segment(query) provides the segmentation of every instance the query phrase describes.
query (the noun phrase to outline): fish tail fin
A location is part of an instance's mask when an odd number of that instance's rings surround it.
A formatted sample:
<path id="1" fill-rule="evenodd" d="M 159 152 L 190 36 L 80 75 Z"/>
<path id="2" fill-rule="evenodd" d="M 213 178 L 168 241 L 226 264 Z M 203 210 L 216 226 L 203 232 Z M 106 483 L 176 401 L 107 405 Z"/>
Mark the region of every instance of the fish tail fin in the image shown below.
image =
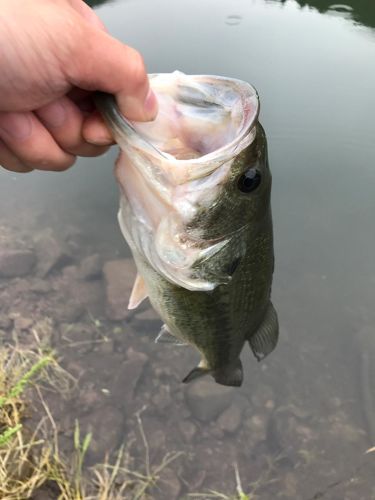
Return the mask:
<path id="1" fill-rule="evenodd" d="M 260 361 L 273 351 L 277 345 L 279 333 L 279 328 L 277 314 L 271 302 L 270 301 L 264 318 L 257 331 L 248 338 L 249 343 L 253 353 L 257 360 Z"/>
<path id="2" fill-rule="evenodd" d="M 231 386 L 238 387 L 242 385 L 243 377 L 243 370 L 241 360 L 238 358 L 236 361 L 224 367 L 214 371 L 212 375 L 217 383 L 226 386 Z"/>

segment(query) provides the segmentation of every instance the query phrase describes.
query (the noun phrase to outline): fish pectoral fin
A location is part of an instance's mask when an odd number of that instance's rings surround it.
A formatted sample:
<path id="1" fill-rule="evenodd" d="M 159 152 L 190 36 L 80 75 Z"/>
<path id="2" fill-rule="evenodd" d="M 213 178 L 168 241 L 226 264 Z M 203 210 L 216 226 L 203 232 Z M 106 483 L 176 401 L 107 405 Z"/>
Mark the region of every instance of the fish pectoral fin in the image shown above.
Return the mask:
<path id="1" fill-rule="evenodd" d="M 238 387 L 242 385 L 243 377 L 243 370 L 241 360 L 238 358 L 236 361 L 220 369 L 213 372 L 213 376 L 216 382 L 221 385 Z"/>
<path id="2" fill-rule="evenodd" d="M 187 345 L 186 343 L 177 338 L 173 335 L 165 324 L 164 324 L 155 340 L 156 343 L 160 343 L 171 344 L 179 346 L 183 346 Z"/>
<path id="3" fill-rule="evenodd" d="M 148 297 L 148 294 L 144 280 L 140 274 L 138 273 L 135 280 L 132 290 L 128 305 L 128 309 L 131 310 L 137 308 L 144 299 Z"/>
<path id="4" fill-rule="evenodd" d="M 210 373 L 210 370 L 204 367 L 197 366 L 189 372 L 187 376 L 181 381 L 184 383 L 188 383 L 194 380 L 202 377 Z"/>
<path id="5" fill-rule="evenodd" d="M 253 353 L 257 360 L 260 361 L 274 350 L 278 342 L 279 328 L 277 314 L 271 302 L 269 302 L 268 308 L 262 323 L 256 332 L 248 338 L 249 343 Z"/>

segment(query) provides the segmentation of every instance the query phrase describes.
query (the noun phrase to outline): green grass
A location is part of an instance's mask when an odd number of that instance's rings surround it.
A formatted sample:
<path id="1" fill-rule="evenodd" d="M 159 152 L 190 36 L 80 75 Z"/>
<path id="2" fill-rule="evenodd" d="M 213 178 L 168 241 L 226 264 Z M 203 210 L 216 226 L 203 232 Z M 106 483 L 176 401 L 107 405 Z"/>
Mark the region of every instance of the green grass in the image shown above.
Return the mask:
<path id="1" fill-rule="evenodd" d="M 71 376 L 60 367 L 55 358 L 50 353 L 46 354 L 46 347 L 41 348 L 37 341 L 35 350 L 21 348 L 18 344 L 0 348 L 0 498 L 8 500 L 24 500 L 31 497 L 41 488 L 53 485 L 53 491 L 57 493 L 56 500 L 120 500 L 124 499 L 141 500 L 152 498 L 152 490 L 161 478 L 163 469 L 179 457 L 181 453 L 167 453 L 160 463 L 151 464 L 148 442 L 143 427 L 141 416 L 143 409 L 136 414 L 139 430 L 144 448 L 144 464 L 135 471 L 129 464 L 134 461 L 124 443 L 112 460 L 106 458 L 105 462 L 88 469 L 84 467 L 85 458 L 89 449 L 93 434 L 82 435 L 78 420 L 76 420 L 73 435 L 74 453 L 67 458 L 61 451 L 58 436 L 58 426 L 44 396 L 45 388 L 66 396 L 71 392 L 74 382 Z M 24 423 L 24 419 L 37 411 L 39 423 L 32 431 Z"/>

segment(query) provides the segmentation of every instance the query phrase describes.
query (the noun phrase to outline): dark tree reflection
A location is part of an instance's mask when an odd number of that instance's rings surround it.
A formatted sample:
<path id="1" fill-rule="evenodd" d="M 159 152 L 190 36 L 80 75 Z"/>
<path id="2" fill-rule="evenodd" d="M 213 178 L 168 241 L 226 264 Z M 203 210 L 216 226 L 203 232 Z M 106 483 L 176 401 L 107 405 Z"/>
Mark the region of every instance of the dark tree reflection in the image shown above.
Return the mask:
<path id="1" fill-rule="evenodd" d="M 296 0 L 301 7 L 308 6 L 317 9 L 319 12 L 324 13 L 330 11 L 342 12 L 349 15 L 356 22 L 366 26 L 375 27 L 375 0 L 337 0 L 339 1 L 331 0 Z M 287 0 L 278 0 L 285 4 Z"/>
<path id="2" fill-rule="evenodd" d="M 114 0 L 85 0 L 85 1 L 89 6 L 93 7 L 98 6 L 105 3 L 108 3 Z"/>

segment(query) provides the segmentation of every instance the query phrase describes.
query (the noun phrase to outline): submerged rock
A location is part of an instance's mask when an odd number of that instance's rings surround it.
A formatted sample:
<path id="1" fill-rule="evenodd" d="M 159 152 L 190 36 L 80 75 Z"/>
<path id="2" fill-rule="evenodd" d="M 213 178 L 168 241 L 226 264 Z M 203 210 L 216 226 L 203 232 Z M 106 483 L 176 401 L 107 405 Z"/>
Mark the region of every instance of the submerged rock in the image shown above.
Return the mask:
<path id="1" fill-rule="evenodd" d="M 8 315 L 4 314 L 0 314 L 0 329 L 6 330 L 12 327 L 13 321 Z"/>
<path id="2" fill-rule="evenodd" d="M 82 317 L 85 312 L 85 307 L 81 303 L 76 301 L 72 299 L 68 299 L 64 302 L 52 303 L 47 311 L 50 316 L 60 323 L 74 323 Z"/>
<path id="3" fill-rule="evenodd" d="M 126 318 L 128 314 L 128 304 L 132 288 L 136 273 L 134 262 L 130 259 L 123 259 L 119 260 L 109 261 L 104 264 L 103 270 L 106 287 L 106 313 L 110 320 L 122 320 Z"/>
<path id="4" fill-rule="evenodd" d="M 19 316 L 14 319 L 14 326 L 16 330 L 26 330 L 30 329 L 34 322 L 35 321 L 31 318 L 30 318 Z"/>
<path id="5" fill-rule="evenodd" d="M 189 420 L 183 420 L 179 422 L 179 429 L 186 443 L 191 443 L 197 431 L 197 427 L 194 423 Z"/>
<path id="6" fill-rule="evenodd" d="M 62 243 L 55 237 L 49 228 L 38 235 L 35 240 L 35 247 L 38 259 L 37 270 L 37 275 L 43 278 L 49 274 L 53 269 L 71 261 L 71 257 L 69 253 Z"/>
<path id="7" fill-rule="evenodd" d="M 36 293 L 41 294 L 45 294 L 49 292 L 50 292 L 52 287 L 50 282 L 46 280 L 36 277 L 29 281 L 29 290 Z"/>
<path id="8" fill-rule="evenodd" d="M 29 274 L 32 270 L 36 262 L 36 257 L 34 252 L 30 250 L 26 249 L 4 249 L 0 251 L 0 277 L 10 278 L 23 276 Z"/>
<path id="9" fill-rule="evenodd" d="M 93 412 L 81 418 L 79 422 L 82 435 L 84 435 L 88 432 L 92 432 L 92 438 L 88 452 L 88 457 L 91 462 L 103 461 L 106 454 L 110 454 L 123 442 L 124 436 L 124 417 L 122 412 L 111 406 L 103 406 L 102 408 L 98 408 Z"/>
<path id="10" fill-rule="evenodd" d="M 187 404 L 195 418 L 204 422 L 208 422 L 214 420 L 231 404 L 234 392 L 232 388 L 219 385 L 207 377 L 192 383 L 188 386 L 185 394 Z"/>
<path id="11" fill-rule="evenodd" d="M 157 487 L 155 491 L 155 498 L 160 499 L 176 500 L 180 498 L 181 489 L 181 485 L 179 480 L 175 472 L 170 468 L 166 468 L 162 471 L 160 479 L 157 484 Z"/>
<path id="12" fill-rule="evenodd" d="M 81 262 L 78 270 L 80 279 L 89 280 L 99 278 L 102 272 L 102 265 L 101 258 L 99 254 L 94 254 L 84 258 Z"/>
<path id="13" fill-rule="evenodd" d="M 125 406 L 129 404 L 134 399 L 136 386 L 143 373 L 144 367 L 148 360 L 147 354 L 135 351 L 129 347 L 127 354 L 128 359 L 122 363 L 118 370 L 114 375 L 113 390 L 112 388 L 114 398 Z"/>
<path id="14" fill-rule="evenodd" d="M 237 405 L 233 404 L 223 412 L 218 419 L 217 423 L 220 429 L 225 432 L 232 433 L 236 431 L 239 427 L 241 423 L 242 413 L 240 408 Z"/>

